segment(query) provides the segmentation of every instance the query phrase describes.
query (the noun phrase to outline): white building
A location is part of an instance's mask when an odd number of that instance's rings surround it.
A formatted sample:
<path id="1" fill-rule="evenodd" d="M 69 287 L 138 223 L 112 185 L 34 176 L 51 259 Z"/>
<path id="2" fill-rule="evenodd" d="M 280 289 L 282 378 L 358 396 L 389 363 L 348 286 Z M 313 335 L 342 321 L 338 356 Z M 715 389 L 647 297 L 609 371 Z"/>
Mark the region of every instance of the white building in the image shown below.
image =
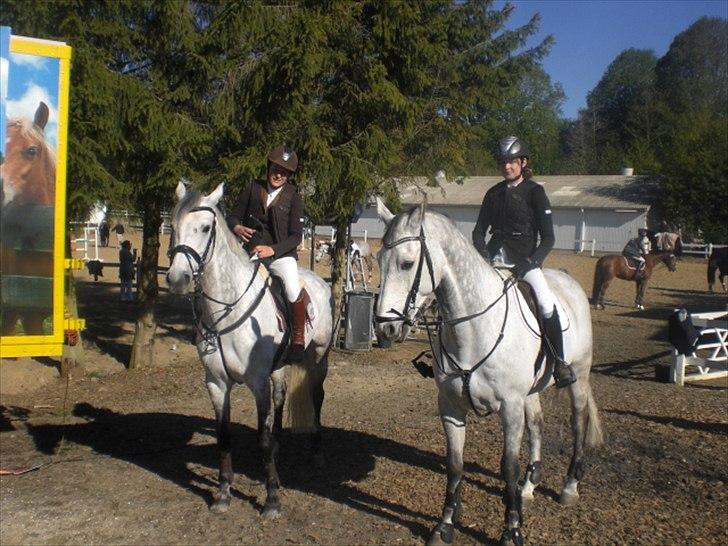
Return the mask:
<path id="1" fill-rule="evenodd" d="M 603 175 L 597 176 L 569 175 L 565 176 L 540 176 L 535 179 L 544 185 L 552 206 L 556 241 L 554 248 L 576 250 L 591 250 L 593 240 L 596 252 L 620 252 L 629 239 L 636 236 L 639 228 L 646 227 L 651 203 L 655 200 L 656 186 L 653 180 L 644 176 Z M 466 236 L 470 239 L 485 191 L 501 181 L 502 177 L 465 177 L 462 184 L 444 183 L 443 188 L 419 186 L 406 186 L 401 193 L 402 204 L 412 206 L 421 203 L 423 192 L 427 193 L 428 207 L 451 218 Z M 366 230 L 367 238 L 379 238 L 383 235 L 384 227 L 377 217 L 375 203 L 370 203 L 358 221 L 352 227 L 352 237 L 362 237 Z M 327 231 L 317 230 L 321 234 Z"/>

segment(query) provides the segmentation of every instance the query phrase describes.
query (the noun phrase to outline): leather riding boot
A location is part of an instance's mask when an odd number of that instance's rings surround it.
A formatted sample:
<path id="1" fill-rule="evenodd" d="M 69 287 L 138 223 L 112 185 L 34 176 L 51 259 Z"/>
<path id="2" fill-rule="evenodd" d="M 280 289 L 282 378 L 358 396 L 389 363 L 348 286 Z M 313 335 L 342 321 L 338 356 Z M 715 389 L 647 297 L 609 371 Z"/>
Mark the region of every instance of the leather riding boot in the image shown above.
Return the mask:
<path id="1" fill-rule="evenodd" d="M 570 366 L 565 362 L 564 357 L 563 338 L 559 316 L 555 307 L 553 313 L 550 317 L 543 319 L 544 327 L 544 334 L 547 340 L 547 348 L 551 354 L 554 360 L 554 376 L 556 387 L 561 388 L 565 387 L 575 382 L 576 378 Z"/>
<path id="2" fill-rule="evenodd" d="M 303 290 L 296 301 L 291 303 L 292 315 L 292 338 L 288 353 L 288 362 L 299 362 L 303 360 L 305 347 L 305 324 L 306 312 L 303 295 Z"/>

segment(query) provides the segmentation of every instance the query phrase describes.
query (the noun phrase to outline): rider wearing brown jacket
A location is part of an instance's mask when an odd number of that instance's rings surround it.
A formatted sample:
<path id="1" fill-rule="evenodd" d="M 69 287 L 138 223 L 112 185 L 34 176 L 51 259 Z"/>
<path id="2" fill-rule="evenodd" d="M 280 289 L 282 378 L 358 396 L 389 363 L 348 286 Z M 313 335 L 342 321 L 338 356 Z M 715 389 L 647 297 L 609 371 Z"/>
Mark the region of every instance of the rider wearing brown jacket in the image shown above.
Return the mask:
<path id="1" fill-rule="evenodd" d="M 304 225 L 302 200 L 295 186 L 288 182 L 297 169 L 298 163 L 297 153 L 281 145 L 273 149 L 268 158 L 267 181 L 253 181 L 245 187 L 237 198 L 232 212 L 227 218 L 228 227 L 243 241 L 248 252 L 266 263 L 271 273 L 281 280 L 292 309 L 292 339 L 288 354 L 288 361 L 299 361 L 303 359 L 305 344 L 305 307 L 299 282 L 297 246 L 301 243 Z"/>

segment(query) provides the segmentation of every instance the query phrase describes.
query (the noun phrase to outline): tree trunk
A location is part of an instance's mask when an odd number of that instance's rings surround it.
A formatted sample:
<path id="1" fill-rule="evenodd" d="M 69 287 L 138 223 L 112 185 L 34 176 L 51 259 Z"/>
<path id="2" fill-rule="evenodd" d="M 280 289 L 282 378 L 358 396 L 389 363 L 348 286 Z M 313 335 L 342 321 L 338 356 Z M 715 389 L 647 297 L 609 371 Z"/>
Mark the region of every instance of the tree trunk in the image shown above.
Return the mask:
<path id="1" fill-rule="evenodd" d="M 137 282 L 137 306 L 139 313 L 135 327 L 135 333 L 129 365 L 130 369 L 137 368 L 150 367 L 154 365 L 154 347 L 156 328 L 155 306 L 158 295 L 158 279 L 157 275 L 159 246 L 160 248 L 159 234 L 161 223 L 160 207 L 155 201 L 151 200 L 143 207 L 143 241 L 141 257 L 141 265 Z"/>
<path id="2" fill-rule="evenodd" d="M 341 220 L 337 223 L 336 230 L 336 236 L 332 258 L 331 280 L 334 305 L 334 346 L 338 348 L 339 333 L 345 296 L 344 292 L 346 279 L 346 243 L 348 223 L 346 220 Z"/>

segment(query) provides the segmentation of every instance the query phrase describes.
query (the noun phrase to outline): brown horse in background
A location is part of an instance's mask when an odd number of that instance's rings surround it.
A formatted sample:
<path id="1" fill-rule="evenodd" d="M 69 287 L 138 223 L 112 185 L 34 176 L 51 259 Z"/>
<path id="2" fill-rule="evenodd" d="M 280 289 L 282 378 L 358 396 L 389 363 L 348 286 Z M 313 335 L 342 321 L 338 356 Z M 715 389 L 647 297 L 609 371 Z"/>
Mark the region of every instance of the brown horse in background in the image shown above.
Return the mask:
<path id="1" fill-rule="evenodd" d="M 655 267 L 664 263 L 671 272 L 676 271 L 677 258 L 673 253 L 669 252 L 662 253 L 650 254 L 645 257 L 645 263 L 638 276 L 636 267 L 630 264 L 628 258 L 623 255 L 609 254 L 601 257 L 597 262 L 595 268 L 592 296 L 592 303 L 596 309 L 604 309 L 604 295 L 609 285 L 614 278 L 636 282 L 636 297 L 635 304 L 638 309 L 644 309 L 643 302 L 647 283 Z"/>

